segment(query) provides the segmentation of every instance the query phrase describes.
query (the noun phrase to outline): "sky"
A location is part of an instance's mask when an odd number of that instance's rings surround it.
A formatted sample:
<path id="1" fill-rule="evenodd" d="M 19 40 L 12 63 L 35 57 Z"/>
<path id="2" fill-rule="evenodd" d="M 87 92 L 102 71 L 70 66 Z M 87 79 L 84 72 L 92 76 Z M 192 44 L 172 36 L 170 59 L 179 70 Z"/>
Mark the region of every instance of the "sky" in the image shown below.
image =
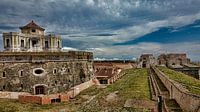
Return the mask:
<path id="1" fill-rule="evenodd" d="M 81 50 L 85 50 L 93 52 L 96 59 L 135 59 L 144 53 L 152 53 L 156 56 L 162 53 L 187 53 L 189 58 L 195 61 L 200 60 L 200 0 L 0 0 L 0 34 L 1 38 L 3 32 L 20 32 L 19 27 L 25 25 L 32 20 L 33 20 L 39 25 L 46 29 L 45 34 L 54 33 L 62 36 L 63 42 L 63 47 L 66 49 Z M 2 38 L 0 40 L 0 48 L 2 51 Z"/>

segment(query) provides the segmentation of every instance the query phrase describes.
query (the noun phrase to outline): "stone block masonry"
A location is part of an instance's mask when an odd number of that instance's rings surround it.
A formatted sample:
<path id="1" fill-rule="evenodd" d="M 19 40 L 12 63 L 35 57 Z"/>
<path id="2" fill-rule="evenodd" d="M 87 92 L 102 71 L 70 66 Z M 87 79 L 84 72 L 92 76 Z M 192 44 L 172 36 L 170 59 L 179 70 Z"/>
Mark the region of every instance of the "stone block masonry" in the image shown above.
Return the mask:
<path id="1" fill-rule="evenodd" d="M 34 103 L 43 105 L 48 104 L 54 103 L 57 102 L 65 102 L 69 101 L 70 98 L 74 98 L 76 96 L 82 91 L 94 85 L 95 83 L 95 79 L 93 79 L 91 80 L 76 86 L 71 89 L 71 90 L 63 92 L 64 93 L 60 93 L 48 95 L 19 95 L 19 102 L 24 103 Z"/>
<path id="2" fill-rule="evenodd" d="M 18 96 L 21 95 L 30 95 L 30 93 L 22 92 L 4 92 L 0 91 L 0 98 L 14 99 L 18 99 Z"/>
<path id="3" fill-rule="evenodd" d="M 75 86 L 88 81 L 92 78 L 93 78 L 93 67 L 92 62 L 86 61 L 65 61 L 61 62 L 55 62 L 35 63 L 25 63 L 27 62 L 21 63 L 0 63 L 0 70 L 1 74 L 0 79 L 0 89 L 1 91 L 20 92 L 27 92 L 33 94 L 52 94 L 62 92 L 67 90 L 74 86 Z"/>
<path id="4" fill-rule="evenodd" d="M 67 101 L 69 97 L 65 94 L 60 94 L 69 90 L 73 87 L 89 81 L 94 78 L 93 67 L 93 53 L 84 51 L 68 51 L 64 52 L 62 49 L 62 42 L 61 37 L 53 34 L 47 35 L 43 34 L 45 29 L 36 24 L 33 20 L 25 26 L 20 27 L 21 31 L 20 33 L 14 32 L 3 33 L 3 39 L 4 51 L 0 53 L 0 91 L 3 93 L 0 93 L 0 98 L 17 98 L 18 95 L 21 102 L 26 102 L 30 101 L 30 103 L 49 104 L 49 102 L 56 102 Z M 29 93 L 29 95 L 20 95 L 21 92 Z M 82 90 L 82 87 L 77 88 Z M 15 92 L 17 93 L 10 93 Z"/>
<path id="5" fill-rule="evenodd" d="M 182 109 L 188 112 L 199 112 L 200 110 L 200 96 L 189 93 L 188 92 L 184 90 L 184 88 L 179 85 L 181 84 L 178 84 L 175 82 L 171 80 L 167 77 L 166 76 L 165 74 L 158 69 L 154 67 L 153 68 L 154 70 L 157 75 L 166 87 L 168 90 L 170 94 L 170 98 L 173 99 L 175 99 L 178 104 L 179 104 Z"/>

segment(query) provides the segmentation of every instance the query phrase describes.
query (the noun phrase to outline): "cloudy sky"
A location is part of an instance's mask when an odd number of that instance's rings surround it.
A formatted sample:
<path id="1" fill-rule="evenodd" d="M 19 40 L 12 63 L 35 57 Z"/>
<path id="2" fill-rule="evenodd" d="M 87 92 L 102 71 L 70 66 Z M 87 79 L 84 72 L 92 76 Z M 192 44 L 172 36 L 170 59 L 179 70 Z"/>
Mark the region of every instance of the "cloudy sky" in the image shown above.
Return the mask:
<path id="1" fill-rule="evenodd" d="M 33 20 L 46 29 L 46 33 L 55 33 L 61 35 L 63 39 L 63 46 L 72 48 L 73 49 L 86 50 L 93 51 L 96 58 L 109 58 L 132 59 L 136 58 L 143 53 L 152 53 L 156 55 L 161 53 L 180 52 L 188 53 L 188 56 L 193 60 L 200 60 L 200 0 L 0 0 L 0 36 L 2 36 L 2 32 L 19 31 L 18 27 L 24 25 Z M 2 50 L 2 43 L 1 48 Z"/>

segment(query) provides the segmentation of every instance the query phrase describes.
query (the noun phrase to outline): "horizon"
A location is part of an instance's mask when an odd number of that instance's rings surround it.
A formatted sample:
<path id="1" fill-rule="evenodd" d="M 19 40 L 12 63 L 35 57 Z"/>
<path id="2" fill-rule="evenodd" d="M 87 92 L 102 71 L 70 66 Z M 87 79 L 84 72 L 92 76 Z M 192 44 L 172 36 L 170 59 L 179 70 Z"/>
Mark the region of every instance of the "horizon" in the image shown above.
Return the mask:
<path id="1" fill-rule="evenodd" d="M 162 1 L 158 0 L 144 1 L 138 0 L 131 1 L 127 0 L 122 1 L 118 0 L 47 0 L 41 1 L 35 0 L 27 1 L 21 0 L 17 1 L 11 0 L 0 0 L 0 7 L 2 7 L 0 13 L 0 49 L 3 50 L 2 41 L 2 32 L 19 32 L 19 27 L 25 25 L 32 20 L 33 20 L 39 25 L 46 29 L 46 33 L 54 33 L 60 35 L 63 40 L 63 48 L 66 47 L 76 50 L 84 50 L 94 52 L 94 58 L 105 59 L 137 59 L 141 54 L 150 53 L 154 54 L 154 56 L 164 53 L 186 53 L 188 58 L 189 58 L 193 61 L 200 61 L 200 6 L 200 1 L 192 0 L 184 0 L 180 1 L 166 0 Z"/>

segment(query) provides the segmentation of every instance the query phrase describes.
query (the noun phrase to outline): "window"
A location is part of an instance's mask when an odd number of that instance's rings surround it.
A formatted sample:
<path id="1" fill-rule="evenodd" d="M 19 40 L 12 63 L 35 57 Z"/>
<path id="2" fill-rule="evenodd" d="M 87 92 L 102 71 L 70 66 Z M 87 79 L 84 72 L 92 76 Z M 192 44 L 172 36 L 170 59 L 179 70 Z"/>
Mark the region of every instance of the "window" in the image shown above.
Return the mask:
<path id="1" fill-rule="evenodd" d="M 24 76 L 23 75 L 23 71 L 20 71 L 19 74 L 20 77 Z"/>
<path id="2" fill-rule="evenodd" d="M 3 87 L 3 90 L 7 89 L 6 88 L 5 84 Z"/>
<path id="3" fill-rule="evenodd" d="M 23 84 L 21 84 L 21 88 L 23 89 Z"/>
<path id="4" fill-rule="evenodd" d="M 21 40 L 21 47 L 24 47 L 24 40 Z"/>
<path id="5" fill-rule="evenodd" d="M 36 40 L 32 40 L 32 47 L 36 47 L 37 43 L 37 41 Z"/>
<path id="6" fill-rule="evenodd" d="M 36 30 L 34 29 L 32 29 L 32 32 L 36 32 Z"/>
<path id="7" fill-rule="evenodd" d="M 53 74 L 56 74 L 57 73 L 57 69 L 55 67 L 53 70 Z"/>
<path id="8" fill-rule="evenodd" d="M 42 86 L 36 86 L 35 88 L 35 92 L 36 96 L 38 94 L 45 94 L 45 90 L 44 86 L 40 85 Z"/>
<path id="9" fill-rule="evenodd" d="M 6 76 L 6 72 L 3 72 L 3 76 L 1 76 L 5 78 Z"/>
<path id="10" fill-rule="evenodd" d="M 38 74 L 42 74 L 43 72 L 43 70 L 39 69 L 35 70 L 35 73 Z"/>
<path id="11" fill-rule="evenodd" d="M 44 76 L 46 73 L 44 69 L 42 68 L 37 68 L 33 69 L 33 75 L 38 76 Z"/>
<path id="12" fill-rule="evenodd" d="M 6 47 L 10 47 L 10 39 L 6 39 Z"/>
<path id="13" fill-rule="evenodd" d="M 49 48 L 48 41 L 45 41 L 45 48 Z"/>
<path id="14" fill-rule="evenodd" d="M 60 42 L 58 40 L 58 48 L 60 48 Z"/>
<path id="15" fill-rule="evenodd" d="M 55 81 L 55 84 L 57 84 L 57 81 Z"/>

